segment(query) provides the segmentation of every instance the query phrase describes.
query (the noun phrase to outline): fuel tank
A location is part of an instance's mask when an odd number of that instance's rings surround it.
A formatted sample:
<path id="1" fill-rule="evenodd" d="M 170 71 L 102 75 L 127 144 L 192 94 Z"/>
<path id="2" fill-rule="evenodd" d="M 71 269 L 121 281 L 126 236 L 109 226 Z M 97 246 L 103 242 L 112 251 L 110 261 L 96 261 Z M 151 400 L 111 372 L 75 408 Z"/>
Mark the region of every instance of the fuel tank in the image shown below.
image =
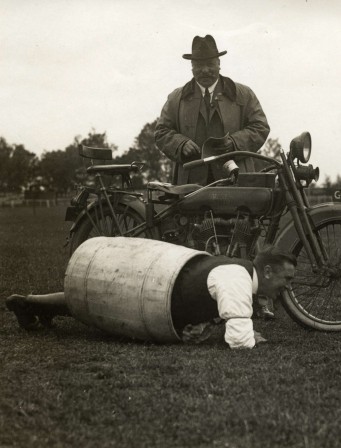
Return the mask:
<path id="1" fill-rule="evenodd" d="M 204 212 L 211 209 L 215 214 L 224 215 L 233 215 L 237 213 L 238 209 L 243 209 L 248 211 L 251 216 L 261 216 L 266 215 L 272 211 L 274 204 L 275 191 L 271 188 L 259 187 L 245 187 L 233 186 L 229 187 L 223 186 L 218 186 L 199 190 L 184 198 L 179 205 L 180 211 L 187 213 L 195 213 Z"/>

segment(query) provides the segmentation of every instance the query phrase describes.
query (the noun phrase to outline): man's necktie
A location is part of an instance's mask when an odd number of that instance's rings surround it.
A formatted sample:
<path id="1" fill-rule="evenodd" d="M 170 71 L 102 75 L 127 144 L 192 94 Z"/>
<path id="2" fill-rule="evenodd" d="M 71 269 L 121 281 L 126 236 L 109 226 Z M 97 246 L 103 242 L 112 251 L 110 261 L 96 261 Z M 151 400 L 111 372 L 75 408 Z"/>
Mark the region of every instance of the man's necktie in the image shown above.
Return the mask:
<path id="1" fill-rule="evenodd" d="M 210 112 L 210 94 L 208 88 L 205 89 L 204 99 L 206 107 L 207 115 L 209 118 Z"/>

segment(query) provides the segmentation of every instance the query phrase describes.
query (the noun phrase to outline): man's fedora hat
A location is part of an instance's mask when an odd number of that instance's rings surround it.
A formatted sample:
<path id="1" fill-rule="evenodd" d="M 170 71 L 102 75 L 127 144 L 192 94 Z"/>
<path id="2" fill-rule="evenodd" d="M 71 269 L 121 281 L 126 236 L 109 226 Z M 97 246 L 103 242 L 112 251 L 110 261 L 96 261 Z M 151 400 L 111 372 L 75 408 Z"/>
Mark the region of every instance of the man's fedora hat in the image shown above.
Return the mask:
<path id="1" fill-rule="evenodd" d="M 199 60 L 210 59 L 225 55 L 227 51 L 220 52 L 218 51 L 216 43 L 214 39 L 211 35 L 207 35 L 204 37 L 195 36 L 192 43 L 192 54 L 184 54 L 183 57 L 184 59 L 193 60 Z"/>

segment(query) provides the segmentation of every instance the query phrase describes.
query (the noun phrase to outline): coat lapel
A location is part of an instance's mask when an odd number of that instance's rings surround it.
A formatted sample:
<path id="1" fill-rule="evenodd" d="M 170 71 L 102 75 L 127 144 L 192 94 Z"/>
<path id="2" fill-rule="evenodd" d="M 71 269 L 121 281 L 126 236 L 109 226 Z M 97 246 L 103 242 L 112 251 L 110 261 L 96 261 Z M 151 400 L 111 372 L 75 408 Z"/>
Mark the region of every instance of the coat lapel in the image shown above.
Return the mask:
<path id="1" fill-rule="evenodd" d="M 221 118 L 223 125 L 224 129 L 224 133 L 231 132 L 229 133 L 235 132 L 240 129 L 240 106 L 235 102 L 236 96 L 236 88 L 234 83 L 229 78 L 221 77 L 219 81 L 214 92 L 213 99 L 213 103 L 215 106 L 213 110 L 217 109 Z"/>
<path id="2" fill-rule="evenodd" d="M 183 101 L 180 102 L 180 117 L 184 117 L 180 122 L 180 132 L 183 133 L 193 140 L 195 139 L 196 129 L 197 122 L 201 104 L 201 94 L 199 86 L 196 83 L 194 78 L 190 83 L 186 84 L 183 89 L 182 96 Z"/>

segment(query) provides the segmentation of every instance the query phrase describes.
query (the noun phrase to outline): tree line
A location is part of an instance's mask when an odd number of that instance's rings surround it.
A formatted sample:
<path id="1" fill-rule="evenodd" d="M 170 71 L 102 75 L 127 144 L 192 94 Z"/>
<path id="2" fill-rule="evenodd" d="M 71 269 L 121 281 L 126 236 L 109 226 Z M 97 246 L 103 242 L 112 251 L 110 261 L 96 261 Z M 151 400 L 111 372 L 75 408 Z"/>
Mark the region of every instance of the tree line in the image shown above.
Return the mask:
<path id="1" fill-rule="evenodd" d="M 73 142 L 63 150 L 45 151 L 39 159 L 34 153 L 25 149 L 23 144 L 8 144 L 4 138 L 0 136 L 0 193 L 7 193 L 20 192 L 26 189 L 48 190 L 60 195 L 64 195 L 74 189 L 76 185 L 82 182 L 92 180 L 87 178 L 86 168 L 90 163 L 79 156 L 79 145 L 111 149 L 113 159 L 108 164 L 129 164 L 134 161 L 145 163 L 141 173 L 135 176 L 133 180 L 135 188 L 141 187 L 151 180 L 158 180 L 162 182 L 171 182 L 171 161 L 159 151 L 154 142 L 154 132 L 157 119 L 152 122 L 146 123 L 130 148 L 122 154 L 118 155 L 118 147 L 114 144 L 108 142 L 106 133 L 97 133 L 93 129 L 85 138 L 75 137 Z M 279 140 L 269 138 L 261 153 L 278 159 L 280 148 Z M 322 186 L 336 188 L 341 188 L 341 176 L 337 177 L 336 182 L 332 182 L 327 175 L 325 182 Z"/>
<path id="2" fill-rule="evenodd" d="M 36 154 L 25 149 L 24 145 L 8 144 L 4 138 L 0 136 L 0 193 L 19 192 L 25 189 L 41 189 L 53 191 L 60 195 L 66 194 L 78 184 L 86 179 L 86 169 L 89 164 L 87 160 L 79 156 L 79 146 L 84 145 L 94 147 L 111 149 L 113 160 L 105 162 L 112 164 L 129 164 L 134 161 L 146 163 L 140 175 L 135 177 L 134 181 L 136 188 L 140 187 L 149 180 L 169 181 L 171 173 L 171 163 L 156 147 L 154 140 L 155 121 L 151 123 L 147 123 L 135 139 L 133 146 L 122 154 L 118 155 L 118 147 L 114 144 L 108 142 L 106 132 L 100 134 L 93 130 L 85 138 L 75 137 L 73 142 L 63 150 L 45 151 L 39 159 Z"/>

